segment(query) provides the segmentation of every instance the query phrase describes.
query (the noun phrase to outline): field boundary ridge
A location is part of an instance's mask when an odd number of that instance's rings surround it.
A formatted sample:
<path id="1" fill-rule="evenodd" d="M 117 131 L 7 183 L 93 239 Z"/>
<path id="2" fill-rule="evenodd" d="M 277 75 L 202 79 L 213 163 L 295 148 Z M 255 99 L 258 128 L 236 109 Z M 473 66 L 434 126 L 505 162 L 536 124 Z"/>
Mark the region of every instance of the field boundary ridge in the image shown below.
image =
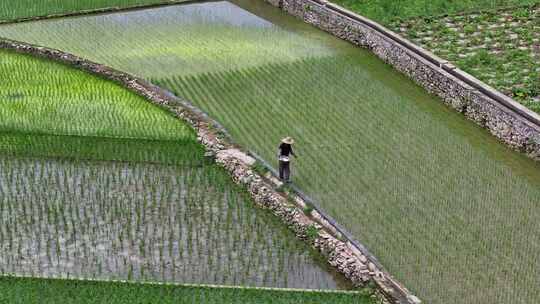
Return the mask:
<path id="1" fill-rule="evenodd" d="M 430 93 L 439 96 L 443 102 L 487 130 L 505 144 L 535 160 L 540 162 L 540 115 L 522 105 L 467 73 L 459 69 L 451 63 L 418 46 L 386 28 L 378 23 L 326 0 L 264 0 L 288 13 L 337 37 L 368 49 L 385 62 L 410 78 Z"/>

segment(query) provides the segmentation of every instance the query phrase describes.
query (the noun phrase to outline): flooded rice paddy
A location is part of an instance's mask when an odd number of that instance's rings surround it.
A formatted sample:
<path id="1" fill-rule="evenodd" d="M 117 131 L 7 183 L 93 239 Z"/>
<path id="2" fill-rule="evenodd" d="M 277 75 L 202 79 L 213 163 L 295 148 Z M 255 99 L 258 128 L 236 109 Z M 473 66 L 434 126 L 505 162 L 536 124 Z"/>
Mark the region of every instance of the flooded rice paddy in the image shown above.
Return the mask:
<path id="1" fill-rule="evenodd" d="M 224 171 L 214 166 L 185 167 L 140 163 L 84 161 L 0 156 L 0 273 L 46 277 L 69 277 L 237 285 L 329 289 L 351 288 L 342 277 L 329 270 L 322 258 L 311 250 L 268 212 L 254 207 L 248 195 L 232 185 Z"/>
<path id="2" fill-rule="evenodd" d="M 539 300 L 540 188 L 540 166 L 505 147 L 484 130 L 476 126 L 370 54 L 308 26 L 259 1 L 222 1 L 187 5 L 125 13 L 45 21 L 0 27 L 0 35 L 62 49 L 147 78 L 190 100 L 224 125 L 237 141 L 275 164 L 275 150 L 281 138 L 289 134 L 296 139 L 299 157 L 293 164 L 293 180 L 373 252 L 387 269 L 423 300 L 430 303 L 535 303 Z"/>

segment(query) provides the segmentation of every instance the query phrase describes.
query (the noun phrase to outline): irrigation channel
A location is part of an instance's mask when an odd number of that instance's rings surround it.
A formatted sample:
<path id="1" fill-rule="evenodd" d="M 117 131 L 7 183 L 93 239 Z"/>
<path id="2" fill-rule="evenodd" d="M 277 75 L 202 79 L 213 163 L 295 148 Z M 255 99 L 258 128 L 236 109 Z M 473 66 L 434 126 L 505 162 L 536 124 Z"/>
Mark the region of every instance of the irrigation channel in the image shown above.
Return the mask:
<path id="1" fill-rule="evenodd" d="M 110 14 L 41 21 L 0 26 L 0 36 L 61 49 L 146 78 L 189 100 L 223 124 L 237 141 L 275 164 L 276 146 L 284 135 L 296 137 L 299 157 L 294 163 L 294 182 L 370 249 L 390 272 L 427 303 L 534 303 L 540 301 L 540 165 L 508 149 L 485 131 L 465 119 L 369 53 L 317 30 L 260 1 L 239 0 L 231 2 L 208 2 Z"/>

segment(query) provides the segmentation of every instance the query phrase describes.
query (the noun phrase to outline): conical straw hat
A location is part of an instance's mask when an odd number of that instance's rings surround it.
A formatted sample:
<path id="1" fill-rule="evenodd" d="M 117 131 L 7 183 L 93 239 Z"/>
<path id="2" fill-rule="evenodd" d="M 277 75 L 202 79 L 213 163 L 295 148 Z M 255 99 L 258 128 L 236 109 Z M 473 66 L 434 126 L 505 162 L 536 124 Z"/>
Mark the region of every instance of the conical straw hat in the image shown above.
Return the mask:
<path id="1" fill-rule="evenodd" d="M 282 142 L 286 144 L 290 144 L 290 145 L 294 144 L 294 139 L 291 137 L 286 137 L 282 139 Z"/>

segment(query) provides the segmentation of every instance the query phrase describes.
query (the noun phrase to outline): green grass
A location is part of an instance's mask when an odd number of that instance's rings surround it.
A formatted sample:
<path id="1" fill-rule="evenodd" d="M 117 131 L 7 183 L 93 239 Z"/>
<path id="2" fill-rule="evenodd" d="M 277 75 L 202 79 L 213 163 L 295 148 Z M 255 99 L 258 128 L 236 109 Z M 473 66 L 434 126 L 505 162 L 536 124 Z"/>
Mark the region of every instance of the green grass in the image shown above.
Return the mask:
<path id="1" fill-rule="evenodd" d="M 335 2 L 358 13 L 383 23 L 390 28 L 441 57 L 452 62 L 465 71 L 540 114 L 540 80 L 538 76 L 540 69 L 538 63 L 540 59 L 540 28 L 538 24 L 540 13 L 540 0 L 469 0 L 463 1 L 423 0 L 335 0 Z"/>
<path id="2" fill-rule="evenodd" d="M 19 0 L 15 1 L 9 0 L 0 0 L 0 21 L 22 18 L 74 12 L 85 10 L 115 7 L 126 7 L 139 5 L 163 3 L 167 1 L 161 0 Z"/>
<path id="3" fill-rule="evenodd" d="M 195 141 L 195 137 L 193 129 L 143 98 L 113 83 L 66 66 L 48 61 L 0 50 L 0 75 L 2 75 L 2 89 L 0 93 L 0 131 L 11 132 L 58 135 L 133 138 L 163 140 Z"/>
<path id="4" fill-rule="evenodd" d="M 312 304 L 320 303 L 351 304 L 370 304 L 376 302 L 366 294 L 351 294 L 336 293 L 246 289 L 186 286 L 114 283 L 62 280 L 28 279 L 20 278 L 0 278 L 0 302 L 16 304 L 64 304 L 95 304 L 99 303 L 120 304 L 126 304 L 173 303 L 178 304 L 185 303 L 248 304 L 295 304 L 299 303 Z"/>
<path id="5" fill-rule="evenodd" d="M 391 27 L 401 34 L 427 49 L 444 58 L 453 62 L 462 69 L 540 114 L 540 81 L 539 75 L 540 45 L 540 5 L 514 9 L 503 10 L 495 12 L 485 11 L 479 14 L 450 15 L 444 18 L 419 18 L 392 23 Z"/>
<path id="6" fill-rule="evenodd" d="M 332 0 L 336 3 L 359 13 L 365 16 L 386 24 L 397 19 L 406 19 L 420 16 L 424 17 L 440 15 L 453 14 L 465 11 L 470 11 L 492 9 L 503 7 L 539 3 L 539 0 L 461 0 L 457 1 L 439 0 Z"/>

